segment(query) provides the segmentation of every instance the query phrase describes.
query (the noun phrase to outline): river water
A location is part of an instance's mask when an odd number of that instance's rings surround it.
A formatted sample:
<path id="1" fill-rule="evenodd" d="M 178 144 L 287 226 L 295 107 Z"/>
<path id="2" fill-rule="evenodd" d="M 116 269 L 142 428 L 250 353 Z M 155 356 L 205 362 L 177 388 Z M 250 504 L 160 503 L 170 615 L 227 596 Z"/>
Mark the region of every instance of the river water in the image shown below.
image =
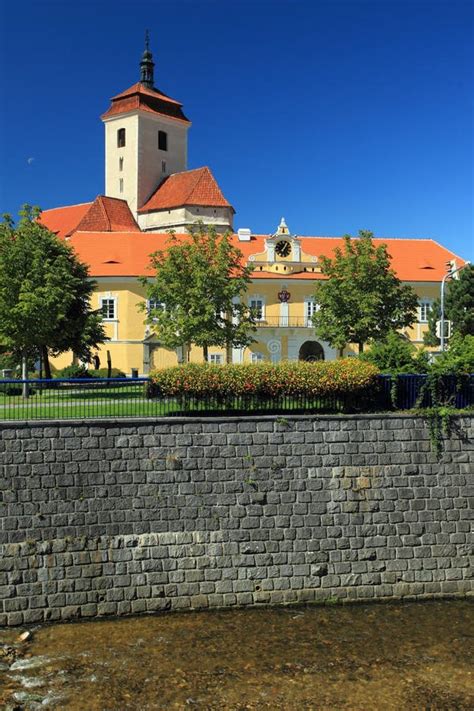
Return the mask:
<path id="1" fill-rule="evenodd" d="M 35 629 L 29 640 L 14 647 L 0 662 L 0 708 L 35 710 L 49 708 L 76 711 L 109 711 L 169 709 L 233 709 L 341 709 L 360 710 L 442 709 L 448 711 L 474 708 L 474 673 L 473 668 L 474 632 L 473 605 L 463 600 L 436 602 L 242 610 L 167 614 L 124 619 L 51 625 Z M 0 640 L 4 645 L 17 641 L 20 630 L 0 630 Z"/>

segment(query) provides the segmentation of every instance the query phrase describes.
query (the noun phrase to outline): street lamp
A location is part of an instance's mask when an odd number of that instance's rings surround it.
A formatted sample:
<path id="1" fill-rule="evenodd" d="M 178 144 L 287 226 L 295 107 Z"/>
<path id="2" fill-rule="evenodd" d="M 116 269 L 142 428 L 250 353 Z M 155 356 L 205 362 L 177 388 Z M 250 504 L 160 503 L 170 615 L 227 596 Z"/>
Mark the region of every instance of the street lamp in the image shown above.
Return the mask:
<path id="1" fill-rule="evenodd" d="M 453 269 L 453 262 L 449 260 L 446 264 L 448 268 L 447 274 L 443 277 L 441 285 L 440 324 L 440 344 L 441 352 L 444 352 L 445 348 L 445 288 L 446 280 L 470 264 L 469 260 L 463 265 L 459 267 Z"/>

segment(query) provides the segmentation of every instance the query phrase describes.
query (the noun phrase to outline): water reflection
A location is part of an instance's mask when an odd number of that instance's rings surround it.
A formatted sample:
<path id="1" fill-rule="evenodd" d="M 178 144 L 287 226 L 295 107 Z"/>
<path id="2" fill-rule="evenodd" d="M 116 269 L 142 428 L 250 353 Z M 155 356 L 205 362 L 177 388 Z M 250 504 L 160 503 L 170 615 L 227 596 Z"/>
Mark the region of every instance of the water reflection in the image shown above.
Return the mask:
<path id="1" fill-rule="evenodd" d="M 105 621 L 55 625 L 38 629 L 21 657 L 4 673 L 4 701 L 14 698 L 18 709 L 56 708 L 83 711 L 121 711 L 125 709 L 269 709 L 474 709 L 472 643 L 474 635 L 473 606 L 463 600 L 443 602 L 248 610 L 175 614 Z"/>

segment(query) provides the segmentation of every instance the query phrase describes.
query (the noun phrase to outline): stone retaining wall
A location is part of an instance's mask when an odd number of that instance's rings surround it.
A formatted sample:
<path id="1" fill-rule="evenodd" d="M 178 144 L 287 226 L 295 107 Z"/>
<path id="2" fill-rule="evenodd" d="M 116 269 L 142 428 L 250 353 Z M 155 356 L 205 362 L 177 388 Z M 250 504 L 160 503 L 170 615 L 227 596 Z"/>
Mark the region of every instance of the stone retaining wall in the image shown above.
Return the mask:
<path id="1" fill-rule="evenodd" d="M 466 594 L 472 590 L 469 483 L 472 490 L 474 419 L 460 418 L 439 462 L 431 449 L 427 425 L 420 417 L 382 416 L 228 418 L 196 420 L 74 422 L 60 425 L 25 423 L 2 424 L 0 438 L 0 625 L 15 625 L 63 619 L 149 612 L 158 610 L 319 601 L 334 598 L 359 599 Z"/>

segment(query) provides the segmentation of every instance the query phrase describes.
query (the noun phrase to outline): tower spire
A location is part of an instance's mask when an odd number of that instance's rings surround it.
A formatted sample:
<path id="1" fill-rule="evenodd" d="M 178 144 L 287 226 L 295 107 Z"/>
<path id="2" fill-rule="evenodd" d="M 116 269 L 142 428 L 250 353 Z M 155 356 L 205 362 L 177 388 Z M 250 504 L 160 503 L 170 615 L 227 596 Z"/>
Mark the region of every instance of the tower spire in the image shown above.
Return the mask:
<path id="1" fill-rule="evenodd" d="M 149 48 L 149 31 L 146 29 L 145 36 L 145 47 L 140 64 L 140 82 L 148 88 L 153 88 L 154 84 L 154 63 L 152 58 L 152 54 Z"/>

